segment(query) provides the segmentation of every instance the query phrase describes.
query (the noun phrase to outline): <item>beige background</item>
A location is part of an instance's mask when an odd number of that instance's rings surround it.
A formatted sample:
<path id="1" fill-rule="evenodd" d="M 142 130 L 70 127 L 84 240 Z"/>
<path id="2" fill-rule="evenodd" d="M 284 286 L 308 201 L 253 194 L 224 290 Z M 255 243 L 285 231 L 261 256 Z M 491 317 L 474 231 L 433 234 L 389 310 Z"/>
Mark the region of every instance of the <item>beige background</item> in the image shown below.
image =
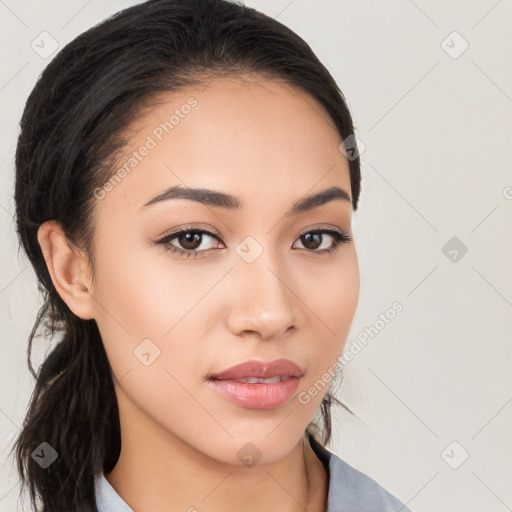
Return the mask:
<path id="1" fill-rule="evenodd" d="M 363 190 L 354 230 L 361 268 L 360 302 L 347 344 L 374 325 L 366 347 L 350 361 L 339 397 L 359 414 L 360 421 L 338 410 L 335 415 L 335 438 L 330 448 L 348 462 L 373 477 L 415 511 L 512 511 L 512 343 L 512 185 L 511 160 L 512 91 L 511 0 L 452 1 L 416 0 L 247 0 L 246 4 L 259 9 L 291 27 L 307 41 L 334 76 L 347 99 L 362 143 Z M 136 2 L 88 0 L 0 1 L 2 63 L 0 81 L 1 122 L 0 227 L 2 246 L 0 265 L 0 450 L 0 511 L 17 511 L 18 482 L 7 454 L 22 419 L 34 383 L 26 368 L 26 341 L 40 303 L 33 272 L 22 253 L 18 254 L 13 219 L 13 160 L 19 120 L 27 97 L 46 62 L 30 45 L 45 30 L 62 46 L 101 19 Z M 404 308 L 384 327 L 376 320 L 397 300 Z M 35 360 L 45 353 L 36 347 Z"/>

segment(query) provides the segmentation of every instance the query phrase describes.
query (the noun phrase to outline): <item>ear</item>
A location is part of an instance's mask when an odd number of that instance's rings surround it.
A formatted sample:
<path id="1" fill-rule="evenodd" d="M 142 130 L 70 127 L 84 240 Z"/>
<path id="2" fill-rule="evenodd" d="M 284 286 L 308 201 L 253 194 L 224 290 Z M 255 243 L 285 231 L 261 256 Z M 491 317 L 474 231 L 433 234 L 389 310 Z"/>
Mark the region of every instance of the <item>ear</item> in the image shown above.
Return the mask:
<path id="1" fill-rule="evenodd" d="M 52 220 L 44 223 L 38 229 L 38 240 L 50 275 L 57 292 L 73 313 L 83 319 L 94 319 L 93 308 L 93 298 L 89 290 L 91 286 L 90 270 L 86 255 L 70 244 L 61 226 L 57 221 Z"/>

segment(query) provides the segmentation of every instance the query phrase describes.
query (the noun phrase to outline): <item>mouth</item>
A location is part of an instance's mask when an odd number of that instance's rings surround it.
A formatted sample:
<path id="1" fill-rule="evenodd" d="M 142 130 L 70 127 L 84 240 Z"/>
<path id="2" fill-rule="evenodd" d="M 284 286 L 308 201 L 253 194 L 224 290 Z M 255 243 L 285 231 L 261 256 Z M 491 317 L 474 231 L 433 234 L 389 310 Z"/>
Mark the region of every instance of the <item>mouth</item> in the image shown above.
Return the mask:
<path id="1" fill-rule="evenodd" d="M 221 396 L 236 405 L 251 409 L 274 409 L 289 401 L 296 391 L 304 372 L 299 365 L 287 359 L 280 359 L 270 362 L 252 360 L 229 368 L 208 378 L 208 384 Z"/>

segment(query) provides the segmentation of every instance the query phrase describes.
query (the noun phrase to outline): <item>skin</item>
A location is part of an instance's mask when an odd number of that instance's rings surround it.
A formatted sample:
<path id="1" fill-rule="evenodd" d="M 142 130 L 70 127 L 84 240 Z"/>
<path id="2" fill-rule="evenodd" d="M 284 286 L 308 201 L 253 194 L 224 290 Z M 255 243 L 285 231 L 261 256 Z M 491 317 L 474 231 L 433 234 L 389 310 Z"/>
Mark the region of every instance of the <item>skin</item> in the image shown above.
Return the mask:
<path id="1" fill-rule="evenodd" d="M 349 163 L 337 147 L 342 140 L 327 112 L 312 97 L 280 82 L 221 78 L 205 86 L 165 94 L 139 115 L 129 131 L 130 138 L 118 167 L 146 141 L 156 127 L 193 96 L 199 103 L 113 188 L 96 202 L 94 221 L 94 280 L 84 253 L 68 246 L 58 223 L 49 220 L 37 233 L 55 286 L 74 314 L 97 322 L 114 375 L 121 422 L 122 450 L 117 466 L 105 477 L 135 512 L 204 511 L 215 512 L 277 510 L 284 512 L 326 510 L 329 475 L 305 438 L 305 430 L 327 390 L 327 385 L 304 405 L 296 399 L 332 367 L 343 350 L 359 297 L 359 269 L 354 241 L 342 243 L 332 255 L 317 252 L 333 245 L 334 239 L 324 233 L 320 248 L 308 249 L 299 235 L 317 228 L 351 231 L 352 202 L 338 199 L 290 218 L 284 215 L 296 200 L 336 185 L 350 194 Z M 206 383 L 207 376 L 249 359 L 271 360 L 283 357 L 293 360 L 305 370 L 296 396 L 274 410 L 247 409 L 227 401 Z M 141 207 L 172 185 L 210 188 L 237 196 L 243 206 L 233 211 L 204 205 L 187 199 L 173 199 Z M 206 236 L 194 247 L 203 253 L 197 258 L 182 258 L 153 242 L 185 226 L 221 233 L 218 239 Z M 234 250 L 248 236 L 252 236 L 264 250 L 250 265 Z M 133 353 L 145 338 L 159 348 L 160 356 L 146 367 Z M 262 455 L 256 464 L 247 467 L 236 454 L 250 441 Z M 176 237 L 171 245 L 184 249 Z M 311 490 L 308 497 L 307 473 Z"/>

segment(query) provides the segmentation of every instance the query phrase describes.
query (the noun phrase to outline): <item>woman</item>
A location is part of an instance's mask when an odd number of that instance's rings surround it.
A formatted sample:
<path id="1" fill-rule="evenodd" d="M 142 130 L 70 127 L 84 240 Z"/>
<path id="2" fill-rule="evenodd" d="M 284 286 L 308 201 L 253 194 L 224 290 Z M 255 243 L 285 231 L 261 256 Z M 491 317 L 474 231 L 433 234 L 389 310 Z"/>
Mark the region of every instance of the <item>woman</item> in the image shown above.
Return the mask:
<path id="1" fill-rule="evenodd" d="M 26 103 L 16 155 L 16 212 L 18 233 L 46 296 L 29 341 L 29 355 L 34 336 L 42 326 L 61 338 L 40 368 L 26 419 L 15 446 L 19 473 L 29 490 L 34 511 L 40 498 L 44 511 L 172 511 L 176 510 L 385 511 L 409 509 L 380 485 L 326 449 L 331 433 L 332 379 L 356 309 L 359 291 L 358 261 L 351 231 L 351 214 L 357 209 L 361 176 L 351 116 L 337 84 L 304 41 L 284 25 L 254 10 L 223 0 L 152 0 L 122 11 L 69 43 L 45 70 Z M 322 425 L 314 421 L 315 411 L 322 415 Z"/>

